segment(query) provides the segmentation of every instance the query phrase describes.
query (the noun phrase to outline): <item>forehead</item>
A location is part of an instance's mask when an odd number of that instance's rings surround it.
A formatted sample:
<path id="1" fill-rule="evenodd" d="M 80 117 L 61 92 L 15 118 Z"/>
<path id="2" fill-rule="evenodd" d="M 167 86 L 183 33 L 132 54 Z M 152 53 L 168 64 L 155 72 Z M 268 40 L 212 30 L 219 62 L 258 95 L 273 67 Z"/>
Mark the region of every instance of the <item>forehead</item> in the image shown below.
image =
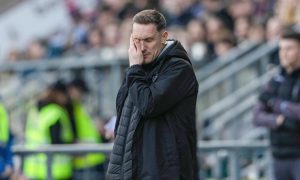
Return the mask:
<path id="1" fill-rule="evenodd" d="M 279 44 L 281 48 L 282 47 L 287 47 L 285 46 L 294 47 L 300 47 L 300 42 L 296 41 L 298 40 L 292 39 L 281 39 Z"/>
<path id="2" fill-rule="evenodd" d="M 155 25 L 153 24 L 141 24 L 135 23 L 134 22 L 132 31 L 133 37 L 134 38 L 143 39 L 151 37 L 153 37 L 159 33 L 157 30 Z"/>

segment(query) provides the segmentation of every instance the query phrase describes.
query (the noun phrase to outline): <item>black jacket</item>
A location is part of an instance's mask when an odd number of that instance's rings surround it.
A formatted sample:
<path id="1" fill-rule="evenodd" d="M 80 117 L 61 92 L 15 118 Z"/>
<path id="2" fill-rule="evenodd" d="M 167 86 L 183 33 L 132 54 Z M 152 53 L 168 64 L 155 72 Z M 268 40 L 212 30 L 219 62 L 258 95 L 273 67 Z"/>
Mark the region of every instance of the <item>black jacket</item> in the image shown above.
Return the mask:
<path id="1" fill-rule="evenodd" d="M 196 133 L 195 110 L 198 87 L 198 83 L 186 52 L 180 42 L 171 40 L 158 58 L 151 63 L 146 65 L 135 65 L 128 68 L 124 82 L 119 91 L 117 98 L 117 121 L 115 130 L 116 134 L 115 142 L 106 178 L 115 180 L 120 179 L 157 180 L 174 180 L 178 179 L 189 180 L 194 180 L 198 179 L 198 170 L 196 152 L 197 137 Z"/>
<path id="2" fill-rule="evenodd" d="M 270 133 L 272 152 L 275 158 L 300 158 L 300 103 L 300 70 L 295 71 L 291 74 L 287 74 L 283 69 L 281 73 L 273 77 L 261 93 L 259 97 L 259 102 L 255 108 L 255 114 L 254 121 L 256 125 L 263 126 L 270 128 Z M 282 125 L 278 126 L 276 123 L 276 119 L 279 115 L 283 115 L 285 120 Z"/>

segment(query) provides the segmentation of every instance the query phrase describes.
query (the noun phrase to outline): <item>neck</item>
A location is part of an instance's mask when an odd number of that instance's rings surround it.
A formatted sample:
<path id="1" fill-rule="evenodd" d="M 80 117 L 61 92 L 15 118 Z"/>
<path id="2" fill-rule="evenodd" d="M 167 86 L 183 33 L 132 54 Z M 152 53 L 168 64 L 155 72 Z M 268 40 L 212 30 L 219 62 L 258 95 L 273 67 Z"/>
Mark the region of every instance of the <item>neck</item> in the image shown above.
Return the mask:
<path id="1" fill-rule="evenodd" d="M 285 68 L 285 69 L 288 75 L 289 74 L 293 74 L 291 73 L 295 70 L 291 67 L 287 67 L 289 68 Z"/>
<path id="2" fill-rule="evenodd" d="M 289 66 L 291 67 L 286 67 L 285 69 L 287 73 L 287 74 L 291 74 L 300 68 L 299 66 Z"/>

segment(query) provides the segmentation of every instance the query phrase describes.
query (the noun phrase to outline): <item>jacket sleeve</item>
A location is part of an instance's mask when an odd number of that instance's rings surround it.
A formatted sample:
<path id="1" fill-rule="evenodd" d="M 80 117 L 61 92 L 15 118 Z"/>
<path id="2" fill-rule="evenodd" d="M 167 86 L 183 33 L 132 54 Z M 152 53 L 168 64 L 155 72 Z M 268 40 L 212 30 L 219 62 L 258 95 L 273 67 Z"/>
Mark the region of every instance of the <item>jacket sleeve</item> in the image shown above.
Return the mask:
<path id="1" fill-rule="evenodd" d="M 256 126 L 261 126 L 273 129 L 275 129 L 277 128 L 276 119 L 278 115 L 273 113 L 268 112 L 267 108 L 264 103 L 260 102 L 255 106 L 254 111 L 254 116 L 253 121 Z"/>
<path id="2" fill-rule="evenodd" d="M 276 119 L 280 113 L 277 113 L 272 110 L 274 109 L 269 106 L 270 99 L 271 100 L 276 97 L 277 91 L 277 89 L 279 85 L 274 79 L 275 78 L 271 78 L 269 82 L 265 85 L 263 87 L 262 91 L 259 95 L 258 98 L 258 102 L 254 108 L 254 114 L 253 121 L 254 125 L 259 126 L 267 127 L 268 128 L 275 129 L 277 128 Z"/>
<path id="3" fill-rule="evenodd" d="M 277 100 L 276 101 L 274 104 L 274 111 L 275 111 L 291 119 L 295 119 L 293 120 L 300 122 L 300 103 L 295 103 L 287 101 Z"/>
<path id="4" fill-rule="evenodd" d="M 162 70 L 159 74 L 157 78 L 154 82 L 150 83 L 147 80 L 146 74 L 140 65 L 136 65 L 129 68 L 127 72 L 127 85 L 129 89 L 129 94 L 132 99 L 134 104 L 139 110 L 141 114 L 145 117 L 154 117 L 164 113 L 177 104 L 181 100 L 185 97 L 196 91 L 197 83 L 191 66 L 187 63 L 182 60 L 176 61 L 169 61 Z"/>

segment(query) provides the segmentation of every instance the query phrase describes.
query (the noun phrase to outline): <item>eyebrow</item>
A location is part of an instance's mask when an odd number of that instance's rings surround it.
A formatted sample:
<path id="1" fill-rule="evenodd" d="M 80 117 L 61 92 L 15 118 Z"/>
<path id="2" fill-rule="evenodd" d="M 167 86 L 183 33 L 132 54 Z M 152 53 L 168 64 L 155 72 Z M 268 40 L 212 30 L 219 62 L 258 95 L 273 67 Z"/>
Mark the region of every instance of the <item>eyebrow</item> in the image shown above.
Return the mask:
<path id="1" fill-rule="evenodd" d="M 151 36 L 150 37 L 140 38 L 134 37 L 134 39 L 143 40 L 149 39 L 153 39 L 155 37 Z"/>

